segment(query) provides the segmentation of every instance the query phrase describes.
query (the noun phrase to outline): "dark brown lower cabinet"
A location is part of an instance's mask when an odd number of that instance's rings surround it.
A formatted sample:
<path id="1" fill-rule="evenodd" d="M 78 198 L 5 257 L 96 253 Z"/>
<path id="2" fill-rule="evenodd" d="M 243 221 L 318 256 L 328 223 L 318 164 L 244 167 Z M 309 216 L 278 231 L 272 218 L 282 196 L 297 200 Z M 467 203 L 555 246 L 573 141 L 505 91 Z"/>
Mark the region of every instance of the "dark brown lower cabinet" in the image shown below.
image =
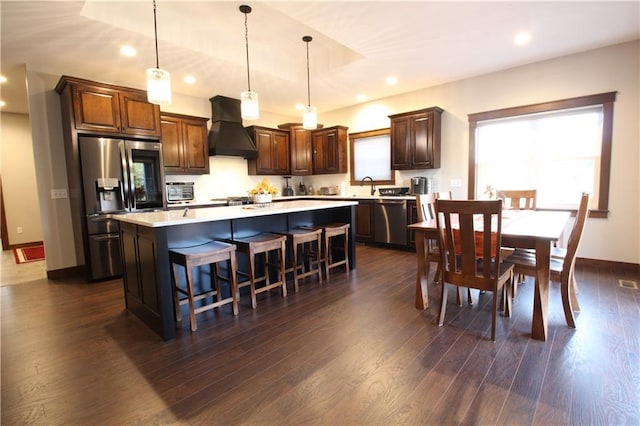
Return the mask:
<path id="1" fill-rule="evenodd" d="M 374 225 L 373 207 L 374 203 L 373 200 L 359 200 L 357 208 L 357 215 L 356 238 L 357 242 L 368 242 L 373 241 Z"/>

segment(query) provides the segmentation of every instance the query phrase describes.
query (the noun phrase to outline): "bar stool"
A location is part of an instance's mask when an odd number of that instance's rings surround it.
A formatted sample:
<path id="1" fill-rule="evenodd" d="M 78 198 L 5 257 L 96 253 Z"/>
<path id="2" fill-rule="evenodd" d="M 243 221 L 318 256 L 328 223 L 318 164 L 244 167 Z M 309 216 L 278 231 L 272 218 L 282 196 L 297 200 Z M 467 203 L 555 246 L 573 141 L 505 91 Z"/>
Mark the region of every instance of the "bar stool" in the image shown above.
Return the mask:
<path id="1" fill-rule="evenodd" d="M 190 325 L 192 333 L 197 330 L 196 314 L 208 310 L 227 304 L 232 303 L 233 314 L 238 315 L 237 284 L 236 270 L 237 272 L 236 246 L 218 241 L 214 241 L 200 246 L 169 250 L 169 259 L 172 266 L 172 275 L 176 320 L 180 322 L 182 316 L 180 306 L 188 302 L 189 308 Z M 215 288 L 198 294 L 194 294 L 193 281 L 193 268 L 208 264 L 212 266 L 211 275 L 212 282 L 215 281 Z M 186 283 L 186 290 L 179 287 L 179 265 L 185 269 Z M 219 262 L 227 261 L 229 278 L 219 276 Z M 220 283 L 221 279 L 230 283 L 229 290 L 230 296 L 223 299 Z M 204 304 L 196 309 L 195 302 L 215 295 L 215 299 L 212 303 Z M 186 295 L 186 299 L 180 300 L 180 293 Z"/>
<path id="2" fill-rule="evenodd" d="M 323 226 L 324 244 L 325 273 L 328 280 L 329 278 L 329 270 L 345 264 L 346 273 L 349 274 L 349 253 L 348 249 L 350 224 L 346 223 L 335 223 Z M 344 258 L 334 262 L 331 247 L 331 238 L 343 235 L 343 246 Z"/>
<path id="3" fill-rule="evenodd" d="M 327 225 L 302 227 L 306 229 L 319 229 L 322 231 L 323 239 L 323 253 L 320 261 L 324 263 L 325 267 L 325 273 L 326 279 L 329 279 L 330 275 L 329 270 L 345 264 L 346 272 L 348 275 L 349 271 L 349 253 L 348 249 L 350 224 L 346 223 L 333 223 Z M 331 239 L 341 235 L 344 237 L 342 250 L 344 253 L 344 258 L 334 262 L 331 244 Z"/>
<path id="4" fill-rule="evenodd" d="M 322 228 L 317 228 L 313 229 L 302 227 L 295 228 L 283 234 L 287 236 L 287 242 L 291 249 L 292 254 L 291 267 L 286 269 L 286 272 L 293 272 L 294 286 L 296 293 L 299 288 L 298 283 L 299 279 L 309 277 L 317 274 L 319 282 L 322 283 L 321 255 L 322 245 Z M 298 265 L 299 259 L 299 254 L 303 261 Z M 308 260 L 309 270 L 305 268 Z M 315 250 L 311 246 L 315 241 Z M 314 262 L 316 267 L 313 267 Z"/>
<path id="5" fill-rule="evenodd" d="M 238 288 L 248 286 L 250 286 L 252 308 L 255 309 L 257 305 L 256 298 L 256 294 L 267 291 L 277 287 L 282 287 L 282 293 L 285 298 L 287 296 L 287 292 L 285 276 L 285 264 L 286 236 L 272 233 L 262 233 L 252 236 L 232 239 L 227 241 L 236 245 L 238 252 L 243 253 L 248 256 L 249 266 L 249 274 L 239 271 L 238 275 L 248 276 L 249 280 L 238 284 Z M 265 268 L 264 275 L 260 277 L 255 277 L 255 260 L 256 255 L 264 252 L 265 262 Z M 278 280 L 272 283 L 270 282 L 269 269 L 274 268 L 278 270 Z M 268 254 L 275 251 L 279 257 L 276 265 L 269 263 Z M 265 281 L 265 286 L 256 289 L 256 282 Z"/>

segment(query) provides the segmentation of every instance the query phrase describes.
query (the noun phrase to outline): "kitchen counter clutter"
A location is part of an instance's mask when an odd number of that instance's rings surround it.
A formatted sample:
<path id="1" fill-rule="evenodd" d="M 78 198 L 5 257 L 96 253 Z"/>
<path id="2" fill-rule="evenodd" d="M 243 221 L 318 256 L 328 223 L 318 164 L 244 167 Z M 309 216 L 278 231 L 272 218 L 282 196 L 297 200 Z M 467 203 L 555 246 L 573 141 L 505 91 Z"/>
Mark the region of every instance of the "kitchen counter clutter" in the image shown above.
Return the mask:
<path id="1" fill-rule="evenodd" d="M 169 250 L 196 247 L 215 241 L 246 237 L 265 232 L 284 233 L 301 226 L 323 226 L 335 223 L 347 223 L 353 229 L 356 224 L 356 214 L 357 200 L 330 200 L 293 199 L 262 205 L 251 204 L 234 206 L 193 208 L 172 210 L 123 214 L 113 216 L 119 223 L 119 230 L 125 303 L 127 310 L 137 317 L 165 340 L 173 339 L 176 334 L 175 316 L 169 257 Z M 209 271 L 203 269 L 202 273 L 194 274 L 193 291 L 200 293 L 208 288 Z M 350 233 L 348 240 L 349 268 L 354 269 L 356 265 L 354 233 Z M 247 309 L 246 298 L 241 298 L 240 310 Z M 246 270 L 247 266 L 240 262 L 238 267 Z"/>

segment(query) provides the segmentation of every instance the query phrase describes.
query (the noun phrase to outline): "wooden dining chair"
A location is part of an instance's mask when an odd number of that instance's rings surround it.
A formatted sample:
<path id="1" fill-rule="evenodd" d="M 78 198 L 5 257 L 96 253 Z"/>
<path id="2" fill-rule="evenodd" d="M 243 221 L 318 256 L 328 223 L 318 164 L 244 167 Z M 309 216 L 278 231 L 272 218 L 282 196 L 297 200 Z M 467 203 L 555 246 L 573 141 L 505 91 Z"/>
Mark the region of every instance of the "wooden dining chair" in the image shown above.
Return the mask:
<path id="1" fill-rule="evenodd" d="M 496 190 L 496 198 L 504 200 L 503 201 L 505 209 L 514 210 L 535 210 L 536 206 L 537 190 L 533 189 L 528 190 Z"/>
<path id="2" fill-rule="evenodd" d="M 588 215 L 589 193 L 583 193 L 580 202 L 575 221 L 570 234 L 566 249 L 553 247 L 550 263 L 550 281 L 560 283 L 561 295 L 566 322 L 569 327 L 575 328 L 575 322 L 574 311 L 580 311 L 577 295 L 577 282 L 575 278 L 575 263 L 577 251 L 581 240 Z M 514 253 L 506 259 L 513 264 L 515 273 L 536 277 L 536 262 L 535 251 L 526 249 L 516 249 Z"/>
<path id="3" fill-rule="evenodd" d="M 436 220 L 435 205 L 435 201 L 438 199 L 445 199 L 449 200 L 453 197 L 450 191 L 436 193 L 422 194 L 416 196 L 417 215 L 418 221 L 425 221 Z M 434 277 L 434 285 L 440 284 L 441 278 L 440 252 L 437 240 L 429 239 L 425 248 L 426 257 L 426 262 L 437 263 L 437 268 Z"/>
<path id="4" fill-rule="evenodd" d="M 491 340 L 495 341 L 496 320 L 498 307 L 498 299 L 501 298 L 504 303 L 505 316 L 510 316 L 511 310 L 510 285 L 513 273 L 513 264 L 502 261 L 500 247 L 502 231 L 502 200 L 477 201 L 436 200 L 436 215 L 441 254 L 441 264 L 443 279 L 439 325 L 443 326 L 447 303 L 447 284 L 452 284 L 458 287 L 464 287 L 493 292 L 491 334 Z"/>

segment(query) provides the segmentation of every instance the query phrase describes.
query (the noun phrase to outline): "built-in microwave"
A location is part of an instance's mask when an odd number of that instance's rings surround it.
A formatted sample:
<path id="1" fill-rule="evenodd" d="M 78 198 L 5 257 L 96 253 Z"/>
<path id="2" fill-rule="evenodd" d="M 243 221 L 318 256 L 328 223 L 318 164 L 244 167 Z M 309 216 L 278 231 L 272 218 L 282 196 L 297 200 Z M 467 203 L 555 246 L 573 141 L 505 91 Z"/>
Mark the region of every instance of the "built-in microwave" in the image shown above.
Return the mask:
<path id="1" fill-rule="evenodd" d="M 182 203 L 189 202 L 194 200 L 194 182 L 166 182 L 166 187 L 167 203 Z"/>

